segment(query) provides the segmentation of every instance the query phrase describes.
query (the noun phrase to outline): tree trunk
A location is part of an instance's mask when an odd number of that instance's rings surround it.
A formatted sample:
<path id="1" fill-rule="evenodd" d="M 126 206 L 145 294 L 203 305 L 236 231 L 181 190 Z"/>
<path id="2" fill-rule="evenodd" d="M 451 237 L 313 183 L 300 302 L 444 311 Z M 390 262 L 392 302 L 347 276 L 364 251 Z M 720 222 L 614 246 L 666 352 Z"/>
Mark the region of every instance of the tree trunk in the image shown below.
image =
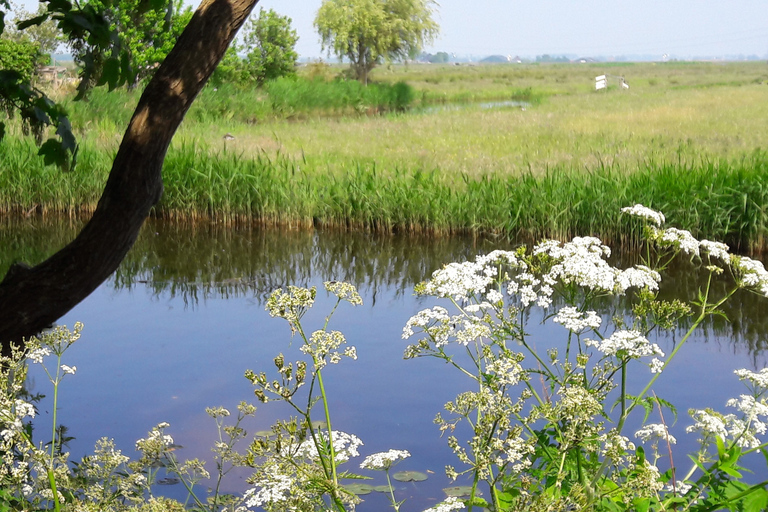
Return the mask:
<path id="1" fill-rule="evenodd" d="M 203 0 L 190 22 L 142 95 L 119 148 L 101 198 L 91 219 L 72 242 L 45 261 L 34 267 L 14 263 L 0 284 L 0 340 L 6 352 L 11 342 L 20 342 L 46 328 L 84 299 L 114 272 L 134 243 L 150 210 L 160 199 L 163 189 L 161 169 L 170 141 L 192 103 L 222 58 L 231 42 L 258 0 Z"/>

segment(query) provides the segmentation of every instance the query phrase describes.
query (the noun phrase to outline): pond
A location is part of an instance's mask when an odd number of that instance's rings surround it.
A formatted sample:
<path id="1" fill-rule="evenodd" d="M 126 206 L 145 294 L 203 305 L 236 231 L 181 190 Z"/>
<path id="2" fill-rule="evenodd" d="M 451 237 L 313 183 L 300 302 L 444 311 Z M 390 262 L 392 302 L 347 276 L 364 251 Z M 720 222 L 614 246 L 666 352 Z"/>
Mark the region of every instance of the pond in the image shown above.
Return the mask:
<path id="1" fill-rule="evenodd" d="M 133 443 L 159 422 L 171 423 L 167 431 L 180 446 L 177 457 L 209 459 L 217 428 L 203 409 L 220 405 L 233 410 L 242 399 L 256 403 L 251 384 L 242 376 L 247 369 L 271 372 L 275 355 L 285 353 L 287 361 L 301 358 L 286 321 L 269 317 L 263 306 L 271 290 L 289 285 L 319 286 L 318 301 L 304 320 L 309 331 L 319 328 L 332 303 L 321 287 L 324 280 L 349 281 L 357 286 L 365 305 L 354 308 L 343 302 L 333 319 L 331 328 L 343 331 L 359 357 L 328 368 L 325 374 L 335 429 L 356 434 L 364 441 L 360 459 L 344 466 L 353 471 L 365 455 L 392 448 L 409 450 L 413 456 L 397 468 L 427 472 L 427 482 L 396 484 L 397 499 L 408 499 L 403 511 L 422 510 L 443 499 L 442 489 L 450 484 L 444 473 L 445 464 L 459 465 L 432 420 L 446 402 L 471 386 L 441 361 L 426 358 L 402 360 L 407 341 L 401 338 L 403 326 L 413 314 L 437 302 L 413 296 L 413 286 L 444 264 L 512 245 L 487 239 L 458 238 L 444 239 L 222 227 L 213 225 L 181 226 L 151 220 L 117 273 L 58 323 L 84 322 L 83 337 L 67 352 L 64 363 L 77 368 L 77 374 L 64 379 L 60 393 L 59 419 L 74 439 L 67 445 L 73 461 L 90 452 L 99 437 L 111 437 L 127 455 L 135 455 Z M 686 409 L 712 407 L 723 412 L 725 401 L 744 391 L 732 371 L 737 368 L 762 369 L 766 364 L 765 342 L 768 331 L 768 301 L 743 292 L 735 297 L 727 313 L 730 321 L 709 322 L 657 382 L 656 393 L 677 405 L 680 419 L 670 430 L 677 437 L 676 460 L 686 461 L 685 454 L 696 450 L 696 435 L 683 433 L 690 423 Z M 3 273 L 12 260 L 38 261 L 74 235 L 78 224 L 62 221 L 52 224 L 26 220 L 0 225 L 0 269 Z M 245 426 L 250 433 L 267 429 L 277 418 L 287 418 L 292 411 L 281 403 L 258 404 L 257 416 Z M 699 278 L 674 269 L 663 293 L 695 298 Z M 541 315 L 527 324 L 542 348 L 560 343 L 564 330 L 540 325 Z M 240 471 L 225 480 L 224 492 L 243 493 L 248 472 Z M 37 433 L 49 431 L 52 405 L 47 397 L 40 405 Z M 45 375 L 34 366 L 30 378 L 30 391 L 50 394 Z M 383 494 L 367 495 L 361 510 L 384 510 L 388 502 Z M 678 337 L 674 332 L 655 341 L 668 353 Z M 184 498 L 181 485 L 160 487 L 159 493 Z M 636 386 L 647 383 L 647 371 L 629 383 Z"/>

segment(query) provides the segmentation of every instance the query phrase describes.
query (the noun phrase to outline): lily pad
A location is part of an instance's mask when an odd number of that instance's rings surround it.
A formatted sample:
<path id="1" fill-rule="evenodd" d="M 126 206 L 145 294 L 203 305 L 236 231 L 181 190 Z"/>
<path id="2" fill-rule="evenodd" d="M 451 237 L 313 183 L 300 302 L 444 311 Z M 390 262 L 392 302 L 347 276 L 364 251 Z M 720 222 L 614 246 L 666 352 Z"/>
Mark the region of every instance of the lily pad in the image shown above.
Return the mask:
<path id="1" fill-rule="evenodd" d="M 311 425 L 313 429 L 324 429 L 327 427 L 327 423 L 325 421 L 321 420 L 316 420 L 311 422 Z"/>
<path id="2" fill-rule="evenodd" d="M 395 480 L 403 482 L 408 482 L 413 481 L 415 482 L 427 480 L 428 476 L 424 473 L 416 471 L 401 471 L 393 474 L 392 476 Z"/>
<path id="3" fill-rule="evenodd" d="M 169 477 L 165 478 L 163 478 L 156 481 L 157 485 L 174 485 L 179 483 L 181 481 L 177 478 Z"/>
<path id="4" fill-rule="evenodd" d="M 355 483 L 349 484 L 344 486 L 345 489 L 357 495 L 365 495 L 369 494 L 374 490 L 373 486 L 363 483 Z"/>
<path id="5" fill-rule="evenodd" d="M 254 433 L 254 436 L 257 437 L 266 438 L 270 438 L 274 436 L 274 432 L 271 430 L 262 430 Z"/>
<path id="6" fill-rule="evenodd" d="M 178 444 L 171 444 L 166 447 L 166 451 L 171 452 L 184 448 L 182 445 Z"/>
<path id="7" fill-rule="evenodd" d="M 472 486 L 454 486 L 452 487 L 444 488 L 443 490 L 448 497 L 459 497 L 470 496 L 472 491 Z M 475 496 L 479 496 L 483 494 L 480 491 L 476 489 Z"/>
<path id="8" fill-rule="evenodd" d="M 373 487 L 373 491 L 378 492 L 389 492 L 390 490 L 390 486 L 385 484 L 386 485 L 378 485 Z"/>

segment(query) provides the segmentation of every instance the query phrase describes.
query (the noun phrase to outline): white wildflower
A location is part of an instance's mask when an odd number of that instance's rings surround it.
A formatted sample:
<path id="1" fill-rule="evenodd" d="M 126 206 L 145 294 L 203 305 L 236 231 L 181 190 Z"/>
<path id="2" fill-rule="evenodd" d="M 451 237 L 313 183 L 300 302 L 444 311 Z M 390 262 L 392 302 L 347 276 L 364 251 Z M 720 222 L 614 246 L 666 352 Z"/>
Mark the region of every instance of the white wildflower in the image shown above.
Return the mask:
<path id="1" fill-rule="evenodd" d="M 649 366 L 651 373 L 660 373 L 662 372 L 664 368 L 665 362 L 657 358 L 653 358 L 650 363 Z"/>
<path id="2" fill-rule="evenodd" d="M 34 363 L 41 364 L 44 357 L 50 356 L 51 352 L 49 348 L 45 347 L 38 347 L 30 352 L 26 357 Z"/>
<path id="3" fill-rule="evenodd" d="M 639 439 L 644 443 L 648 442 L 655 443 L 659 441 L 668 442 L 671 444 L 676 444 L 676 438 L 669 434 L 667 427 L 663 424 L 647 424 L 640 429 L 635 433 L 635 437 Z"/>
<path id="4" fill-rule="evenodd" d="M 725 243 L 709 241 L 710 240 L 700 240 L 699 245 L 701 250 L 709 255 L 710 259 L 718 259 L 725 263 L 729 263 L 730 261 L 729 247 Z"/>
<path id="5" fill-rule="evenodd" d="M 410 453 L 406 450 L 396 450 L 392 449 L 385 452 L 380 452 L 367 456 L 360 465 L 361 468 L 375 470 L 386 470 L 390 468 L 398 462 L 406 458 L 410 457 Z"/>
<path id="6" fill-rule="evenodd" d="M 343 432 L 332 430 L 333 446 L 335 454 L 335 459 L 337 463 L 345 462 L 351 458 L 359 455 L 358 448 L 364 444 L 357 436 Z M 300 444 L 296 453 L 300 457 L 315 460 L 319 460 L 319 454 L 312 438 L 304 441 Z M 322 432 L 319 437 L 321 438 L 321 442 L 326 443 L 328 438 L 327 432 Z"/>
<path id="7" fill-rule="evenodd" d="M 560 309 L 553 321 L 562 325 L 567 329 L 575 333 L 580 333 L 588 329 L 596 329 L 600 327 L 602 319 L 593 311 L 580 312 L 577 308 L 571 306 L 567 306 Z"/>
<path id="8" fill-rule="evenodd" d="M 749 381 L 753 386 L 762 390 L 768 390 L 768 368 L 762 368 L 759 372 L 755 372 L 745 369 L 738 369 L 734 371 L 741 381 Z"/>
<path id="9" fill-rule="evenodd" d="M 254 483 L 259 489 L 253 488 L 246 491 L 244 495 L 244 502 L 247 507 L 261 507 L 262 505 L 278 503 L 287 500 L 290 496 L 291 490 L 294 484 L 294 480 L 291 476 L 281 473 L 278 467 L 274 466 L 269 466 L 259 473 L 259 477 Z"/>
<path id="10" fill-rule="evenodd" d="M 362 305 L 363 302 L 361 297 L 357 291 L 354 285 L 346 282 L 332 281 L 324 282 L 324 285 L 327 291 L 337 296 L 341 300 L 345 300 L 349 302 L 353 305 Z"/>
<path id="11" fill-rule="evenodd" d="M 742 256 L 733 256 L 731 259 L 732 269 L 736 278 L 737 283 L 742 287 L 751 288 L 763 295 L 768 296 L 768 273 L 761 262 Z"/>
<path id="12" fill-rule="evenodd" d="M 425 510 L 424 512 L 451 512 L 456 510 L 460 510 L 465 508 L 464 504 L 459 498 L 455 497 L 448 497 L 446 500 L 430 508 Z"/>
<path id="13" fill-rule="evenodd" d="M 661 247 L 672 247 L 685 253 L 698 256 L 700 253 L 700 242 L 692 236 L 690 232 L 686 230 L 682 230 L 672 227 L 662 230 L 656 230 L 653 237 Z"/>
<path id="14" fill-rule="evenodd" d="M 437 322 L 448 322 L 450 319 L 448 312 L 444 307 L 436 306 L 431 309 L 426 309 L 419 312 L 408 320 L 403 330 L 402 338 L 406 339 L 410 337 L 414 334 L 413 327 L 419 327 L 426 330 L 426 328 Z"/>
<path id="15" fill-rule="evenodd" d="M 452 298 L 458 301 L 467 300 L 471 297 L 483 294 L 487 288 L 493 281 L 493 277 L 488 275 L 485 271 L 486 267 L 476 262 L 470 262 L 458 263 L 454 262 L 447 265 L 441 269 L 434 272 L 431 279 L 424 284 L 424 293 L 443 298 Z"/>
<path id="16" fill-rule="evenodd" d="M 661 277 L 659 273 L 643 265 L 639 265 L 635 267 L 626 269 L 618 273 L 616 277 L 616 293 L 623 294 L 630 288 L 644 288 L 653 291 L 658 290 Z"/>
<path id="17" fill-rule="evenodd" d="M 75 366 L 70 366 L 62 364 L 61 366 L 61 370 L 66 374 L 70 374 L 74 375 L 76 373 L 77 367 Z"/>
<path id="18" fill-rule="evenodd" d="M 711 410 L 691 410 L 689 413 L 696 423 L 686 428 L 686 433 L 700 432 L 703 438 L 718 436 L 725 438 L 728 433 L 724 419 L 722 415 Z"/>
<path id="19" fill-rule="evenodd" d="M 656 355 L 663 357 L 665 355 L 657 344 L 650 343 L 641 333 L 635 330 L 622 330 L 617 331 L 608 338 L 598 341 L 586 339 L 584 343 L 588 346 L 592 346 L 606 355 L 613 355 L 621 358 L 625 357 L 634 358 Z"/>
<path id="20" fill-rule="evenodd" d="M 645 219 L 660 227 L 665 221 L 665 216 L 660 212 L 651 209 L 640 204 L 637 204 L 631 207 L 625 207 L 621 209 L 621 212 L 625 213 Z"/>

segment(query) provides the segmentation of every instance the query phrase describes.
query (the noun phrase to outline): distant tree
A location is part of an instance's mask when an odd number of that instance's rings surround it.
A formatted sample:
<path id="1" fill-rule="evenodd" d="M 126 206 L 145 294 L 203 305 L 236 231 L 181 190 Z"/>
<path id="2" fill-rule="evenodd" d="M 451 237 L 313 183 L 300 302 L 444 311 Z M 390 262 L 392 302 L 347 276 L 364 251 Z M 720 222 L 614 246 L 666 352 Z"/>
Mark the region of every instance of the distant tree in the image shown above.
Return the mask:
<path id="1" fill-rule="evenodd" d="M 49 55 L 55 52 L 65 39 L 55 20 L 51 19 L 47 19 L 38 25 L 33 25 L 23 30 L 19 30 L 14 23 L 9 24 L 4 35 L 13 40 L 18 41 L 30 42 L 36 45 L 40 53 Z M 15 6 L 13 11 L 14 21 L 22 21 L 34 16 L 21 7 Z M 44 4 L 39 4 L 37 12 L 33 15 L 36 17 L 43 16 L 48 11 Z"/>
<path id="2" fill-rule="evenodd" d="M 102 67 L 111 54 L 119 48 L 126 50 L 129 60 L 128 64 L 136 74 L 136 80 L 141 80 L 152 75 L 157 66 L 164 60 L 192 16 L 190 7 L 183 8 L 183 0 L 170 0 L 160 7 L 145 8 L 145 0 L 88 0 L 85 4 L 96 11 L 101 12 L 113 31 L 118 34 L 119 41 L 115 41 L 111 47 L 95 46 L 85 33 L 84 37 L 70 37 L 69 43 L 75 62 L 82 65 L 87 61 L 95 68 L 97 76 Z M 96 84 L 89 76 L 82 76 L 83 80 L 81 87 L 85 89 Z"/>
<path id="3" fill-rule="evenodd" d="M 439 52 L 434 55 L 430 56 L 429 62 L 432 63 L 448 63 L 450 58 L 449 54 L 445 52 Z"/>
<path id="4" fill-rule="evenodd" d="M 345 58 L 349 59 L 354 76 L 363 83 L 367 83 L 369 72 L 384 60 L 392 61 L 401 59 L 414 58 L 425 44 L 432 41 L 439 31 L 438 25 L 433 19 L 433 13 L 436 3 L 431 0 L 324 0 L 316 16 L 314 23 L 321 37 L 323 49 L 343 60 Z"/>
<path id="5" fill-rule="evenodd" d="M 33 73 L 43 58 L 38 45 L 30 41 L 8 39 L 4 38 L 0 38 L 0 69 L 5 70 L 12 70 L 16 72 L 20 75 L 22 80 L 28 81 L 31 80 Z"/>
<path id="6" fill-rule="evenodd" d="M 295 74 L 295 67 L 298 56 L 295 50 L 295 46 L 298 40 L 297 32 L 291 27 L 291 18 L 280 15 L 271 9 L 265 11 L 262 7 L 257 18 L 252 17 L 246 25 L 243 39 L 246 52 L 245 67 L 247 73 L 260 85 L 267 81 L 281 77 Z"/>

